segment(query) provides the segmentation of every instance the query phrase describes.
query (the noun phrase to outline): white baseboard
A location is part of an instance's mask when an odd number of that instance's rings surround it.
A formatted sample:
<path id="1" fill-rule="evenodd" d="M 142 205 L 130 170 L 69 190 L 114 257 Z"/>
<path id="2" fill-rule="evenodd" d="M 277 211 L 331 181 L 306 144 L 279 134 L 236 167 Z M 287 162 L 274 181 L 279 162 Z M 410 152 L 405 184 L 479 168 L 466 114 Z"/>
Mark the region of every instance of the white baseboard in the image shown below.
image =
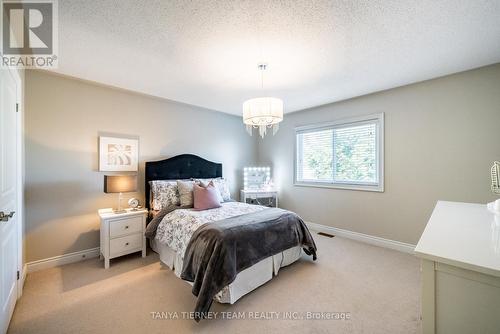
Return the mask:
<path id="1" fill-rule="evenodd" d="M 356 232 L 351 231 L 329 226 L 318 224 L 310 222 L 306 222 L 306 225 L 312 230 L 325 233 L 358 241 L 370 244 L 403 252 L 405 253 L 414 254 L 415 245 L 392 240 L 378 237 Z"/>
<path id="2" fill-rule="evenodd" d="M 415 245 L 378 237 L 351 231 L 329 226 L 308 222 L 305 223 L 310 229 L 318 232 L 322 232 L 335 235 L 341 237 L 347 238 L 366 243 L 399 251 L 410 254 L 414 254 Z M 23 287 L 26 274 L 44 269 L 55 267 L 88 259 L 98 257 L 99 255 L 99 247 L 94 248 L 44 259 L 27 263 L 23 269 L 21 286 L 22 284 Z"/>
<path id="3" fill-rule="evenodd" d="M 63 265 L 76 262 L 85 260 L 90 258 L 94 258 L 99 256 L 99 247 L 89 249 L 72 253 L 62 255 L 40 260 L 35 261 L 27 263 L 27 272 L 29 273 L 45 269 Z"/>

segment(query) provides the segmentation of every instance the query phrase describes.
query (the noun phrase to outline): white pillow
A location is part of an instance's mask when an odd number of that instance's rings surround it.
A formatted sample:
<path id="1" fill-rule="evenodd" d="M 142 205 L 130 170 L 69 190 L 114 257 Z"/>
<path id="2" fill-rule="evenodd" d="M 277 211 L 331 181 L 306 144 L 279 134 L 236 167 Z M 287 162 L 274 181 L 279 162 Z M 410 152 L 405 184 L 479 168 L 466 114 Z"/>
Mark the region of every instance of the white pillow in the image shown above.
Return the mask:
<path id="1" fill-rule="evenodd" d="M 229 186 L 229 184 L 227 180 L 223 178 L 217 178 L 213 180 L 215 180 L 215 183 L 219 190 L 224 201 L 228 201 L 231 200 L 231 196 Z"/>

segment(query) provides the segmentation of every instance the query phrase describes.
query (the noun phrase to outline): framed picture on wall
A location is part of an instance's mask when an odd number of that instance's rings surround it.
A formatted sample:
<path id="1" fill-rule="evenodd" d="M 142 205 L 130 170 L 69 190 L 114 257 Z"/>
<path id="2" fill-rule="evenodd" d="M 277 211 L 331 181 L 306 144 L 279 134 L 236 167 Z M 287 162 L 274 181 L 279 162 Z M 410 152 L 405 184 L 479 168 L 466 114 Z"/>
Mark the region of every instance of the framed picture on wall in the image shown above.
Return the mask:
<path id="1" fill-rule="evenodd" d="M 100 136 L 99 139 L 99 171 L 138 171 L 138 139 L 134 139 Z"/>

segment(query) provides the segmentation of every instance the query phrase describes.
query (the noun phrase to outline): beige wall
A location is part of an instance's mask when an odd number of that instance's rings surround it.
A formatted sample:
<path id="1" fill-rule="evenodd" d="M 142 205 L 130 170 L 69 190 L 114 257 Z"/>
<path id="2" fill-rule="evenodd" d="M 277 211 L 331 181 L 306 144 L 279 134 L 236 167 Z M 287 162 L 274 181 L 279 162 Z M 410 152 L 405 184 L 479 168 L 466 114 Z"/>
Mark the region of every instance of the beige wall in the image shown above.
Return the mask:
<path id="1" fill-rule="evenodd" d="M 99 245 L 99 220 L 96 212 L 99 208 L 116 206 L 117 194 L 103 194 L 103 173 L 98 171 L 97 143 L 99 133 L 113 133 L 140 137 L 140 166 L 139 179 L 140 193 L 124 195 L 126 201 L 131 196 L 139 196 L 143 202 L 144 162 L 186 153 L 197 154 L 209 160 L 223 163 L 223 174 L 232 184 L 232 193 L 235 197 L 240 186 L 242 166 L 253 164 L 257 157 L 255 137 L 247 136 L 241 118 L 183 104 L 155 98 L 37 71 L 26 71 L 26 117 L 25 121 L 26 169 L 26 228 L 27 262 L 96 247 Z"/>
<path id="2" fill-rule="evenodd" d="M 352 99 L 286 115 L 276 136 L 269 136 L 259 143 L 259 159 L 262 164 L 272 164 L 276 183 L 280 191 L 280 206 L 295 211 L 308 221 L 409 243 L 416 244 L 437 200 L 444 200 L 485 203 L 497 199 L 490 193 L 490 167 L 493 161 L 500 159 L 500 64 Z M 385 193 L 293 186 L 294 127 L 304 125 L 381 112 L 385 112 Z"/>
<path id="3" fill-rule="evenodd" d="M 95 247 L 99 243 L 97 208 L 116 206 L 117 195 L 102 193 L 103 173 L 97 171 L 97 140 L 99 132 L 140 136 L 140 192 L 125 197 L 139 196 L 142 200 L 144 162 L 183 153 L 193 153 L 224 164 L 224 174 L 233 183 L 232 192 L 236 198 L 240 183 L 242 166 L 259 162 L 273 165 L 274 178 L 280 191 L 280 206 L 295 211 L 308 221 L 409 243 L 416 243 L 438 199 L 484 203 L 496 199 L 490 192 L 489 169 L 493 160 L 500 159 L 500 64 L 286 115 L 275 138 L 271 135 L 256 144 L 255 138 L 246 134 L 240 118 L 195 107 L 40 72 L 28 71 L 26 75 L 26 209 L 26 226 L 27 262 Z M 379 193 L 293 186 L 294 127 L 348 117 L 385 112 L 385 193 Z"/>

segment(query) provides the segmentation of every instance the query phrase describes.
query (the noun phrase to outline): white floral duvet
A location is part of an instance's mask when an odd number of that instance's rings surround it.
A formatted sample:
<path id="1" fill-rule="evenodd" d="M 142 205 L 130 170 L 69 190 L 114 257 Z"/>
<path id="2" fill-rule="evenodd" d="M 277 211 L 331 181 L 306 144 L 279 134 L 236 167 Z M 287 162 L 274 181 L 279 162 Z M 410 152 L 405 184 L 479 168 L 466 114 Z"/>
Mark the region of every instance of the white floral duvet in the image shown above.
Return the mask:
<path id="1" fill-rule="evenodd" d="M 226 202 L 219 208 L 207 210 L 197 211 L 193 209 L 178 209 L 171 212 L 166 215 L 158 226 L 155 237 L 157 241 L 167 245 L 183 258 L 187 247 L 190 240 L 195 231 L 201 226 L 207 223 L 213 223 L 227 218 L 255 212 L 266 209 L 266 207 L 238 202 Z"/>

